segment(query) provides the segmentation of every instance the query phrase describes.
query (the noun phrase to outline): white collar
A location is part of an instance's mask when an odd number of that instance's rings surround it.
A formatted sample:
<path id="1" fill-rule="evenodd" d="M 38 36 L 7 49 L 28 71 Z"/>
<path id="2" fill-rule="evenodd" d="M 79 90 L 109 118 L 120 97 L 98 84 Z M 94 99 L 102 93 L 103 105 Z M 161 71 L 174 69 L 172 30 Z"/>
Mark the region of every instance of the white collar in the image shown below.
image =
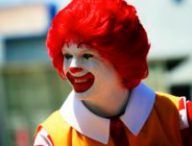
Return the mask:
<path id="1" fill-rule="evenodd" d="M 70 94 L 63 105 L 60 110 L 60 112 L 63 117 L 71 126 L 84 135 L 90 138 L 100 142 L 104 144 L 107 144 L 109 139 L 109 134 L 110 120 L 105 118 L 100 117 L 91 112 L 86 108 L 82 102 L 73 96 L 73 92 L 70 93 Z M 140 131 L 144 125 L 149 116 L 154 104 L 155 100 L 155 95 L 154 91 L 142 83 L 135 88 L 134 88 L 132 92 L 128 103 L 125 112 L 120 118 L 127 127 L 134 135 L 138 135 Z"/>

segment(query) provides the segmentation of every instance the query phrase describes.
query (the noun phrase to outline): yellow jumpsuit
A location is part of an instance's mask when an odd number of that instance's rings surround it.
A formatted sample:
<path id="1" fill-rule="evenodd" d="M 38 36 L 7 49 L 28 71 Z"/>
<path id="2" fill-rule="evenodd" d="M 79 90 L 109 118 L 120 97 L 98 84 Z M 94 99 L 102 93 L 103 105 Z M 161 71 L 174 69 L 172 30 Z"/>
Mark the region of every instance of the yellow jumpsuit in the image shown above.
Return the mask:
<path id="1" fill-rule="evenodd" d="M 155 103 L 153 107 L 149 117 L 146 122 L 139 134 L 136 136 L 131 133 L 127 127 L 126 134 L 129 141 L 130 146 L 183 146 L 182 141 L 180 129 L 180 118 L 178 110 L 179 108 L 179 102 L 180 98 L 170 95 L 161 93 L 157 93 Z M 63 118 L 58 111 L 57 111 L 41 124 L 39 126 L 37 132 L 43 127 L 48 133 L 51 139 L 52 145 L 57 146 L 114 146 L 113 142 L 111 137 L 106 145 L 94 140 L 87 137 L 83 135 L 70 126 Z M 90 123 L 94 125 L 94 123 Z"/>

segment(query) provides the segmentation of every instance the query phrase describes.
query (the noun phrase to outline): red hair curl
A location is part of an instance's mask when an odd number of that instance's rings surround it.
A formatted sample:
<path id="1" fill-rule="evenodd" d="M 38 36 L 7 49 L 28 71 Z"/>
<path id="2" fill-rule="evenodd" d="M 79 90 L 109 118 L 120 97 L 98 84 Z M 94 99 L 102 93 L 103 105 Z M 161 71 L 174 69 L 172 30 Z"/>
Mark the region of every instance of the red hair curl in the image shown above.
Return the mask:
<path id="1" fill-rule="evenodd" d="M 48 33 L 46 42 L 49 54 L 52 60 L 53 65 L 57 70 L 63 79 L 64 78 L 63 65 L 63 55 L 61 51 L 63 46 L 69 43 L 74 43 L 80 45 L 82 44 L 87 46 L 88 48 L 97 50 L 97 51 L 101 56 L 109 61 L 114 67 L 121 78 L 124 86 L 129 89 L 133 88 L 140 83 L 140 81 L 148 76 L 147 54 L 150 47 L 147 36 L 146 32 L 139 20 L 134 7 L 128 4 L 122 0 L 73 0 L 72 2 L 58 13 L 53 20 L 53 21 Z"/>

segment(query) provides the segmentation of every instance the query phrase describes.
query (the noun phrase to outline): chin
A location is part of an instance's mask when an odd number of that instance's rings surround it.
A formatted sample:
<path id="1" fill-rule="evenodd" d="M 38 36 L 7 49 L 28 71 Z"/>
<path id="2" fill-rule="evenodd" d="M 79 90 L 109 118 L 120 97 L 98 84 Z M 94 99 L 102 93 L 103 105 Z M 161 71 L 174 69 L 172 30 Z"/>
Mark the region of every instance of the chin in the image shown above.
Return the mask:
<path id="1" fill-rule="evenodd" d="M 83 100 L 81 101 L 86 100 L 92 99 L 91 98 L 94 94 L 92 87 L 91 88 L 87 90 L 84 92 L 77 92 L 74 90 L 73 89 L 74 95 L 74 96 L 80 100 Z"/>

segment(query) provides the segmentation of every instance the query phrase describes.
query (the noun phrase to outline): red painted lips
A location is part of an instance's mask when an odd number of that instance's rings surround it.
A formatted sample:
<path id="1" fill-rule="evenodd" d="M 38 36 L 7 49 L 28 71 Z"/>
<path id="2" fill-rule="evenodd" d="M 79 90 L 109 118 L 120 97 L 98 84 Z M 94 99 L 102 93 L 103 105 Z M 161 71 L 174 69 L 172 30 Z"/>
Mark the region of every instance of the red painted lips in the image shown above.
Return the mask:
<path id="1" fill-rule="evenodd" d="M 73 76 L 68 72 L 66 75 L 69 80 L 72 84 L 75 91 L 81 93 L 81 92 L 85 92 L 87 90 L 93 85 L 94 81 L 94 76 L 90 73 L 88 73 L 83 76 L 79 77 L 75 77 Z"/>

